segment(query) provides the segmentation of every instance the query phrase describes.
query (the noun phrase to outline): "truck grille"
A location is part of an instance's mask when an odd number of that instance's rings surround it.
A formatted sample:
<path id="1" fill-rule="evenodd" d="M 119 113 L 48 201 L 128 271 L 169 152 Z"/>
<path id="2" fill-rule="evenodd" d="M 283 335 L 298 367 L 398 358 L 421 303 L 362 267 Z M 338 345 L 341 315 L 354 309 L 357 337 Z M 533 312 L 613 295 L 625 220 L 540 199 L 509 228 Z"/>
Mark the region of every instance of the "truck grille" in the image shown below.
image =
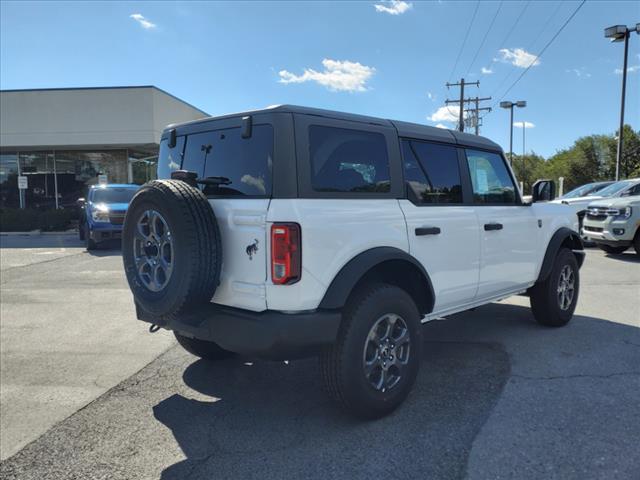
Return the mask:
<path id="1" fill-rule="evenodd" d="M 587 211 L 586 216 L 588 219 L 597 220 L 603 220 L 607 217 L 609 208 L 605 207 L 589 207 Z"/>
<path id="2" fill-rule="evenodd" d="M 124 211 L 111 211 L 109 215 L 110 224 L 121 225 L 124 223 L 124 220 L 126 212 Z"/>
<path id="3" fill-rule="evenodd" d="M 598 227 L 585 226 L 583 227 L 585 231 L 598 232 L 602 232 L 604 228 Z"/>

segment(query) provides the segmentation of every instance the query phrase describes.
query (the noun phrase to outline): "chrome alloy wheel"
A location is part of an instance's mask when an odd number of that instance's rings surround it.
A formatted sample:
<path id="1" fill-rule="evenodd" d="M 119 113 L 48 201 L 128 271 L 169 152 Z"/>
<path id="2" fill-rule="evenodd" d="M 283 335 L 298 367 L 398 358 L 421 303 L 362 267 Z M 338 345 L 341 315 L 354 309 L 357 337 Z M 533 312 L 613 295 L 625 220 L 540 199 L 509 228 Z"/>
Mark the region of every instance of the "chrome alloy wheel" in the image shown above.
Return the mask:
<path id="1" fill-rule="evenodd" d="M 133 249 L 135 265 L 139 279 L 148 289 L 154 292 L 161 291 L 170 280 L 174 264 L 174 247 L 171 232 L 163 216 L 155 210 L 146 210 L 137 221 L 135 232 Z"/>
<path id="2" fill-rule="evenodd" d="M 410 333 L 404 320 L 396 314 L 385 314 L 376 321 L 370 330 L 365 342 L 363 357 L 363 366 L 365 376 L 373 388 L 381 392 L 385 392 L 395 387 L 401 379 L 409 363 L 410 347 Z"/>
<path id="3" fill-rule="evenodd" d="M 572 303 L 575 292 L 575 276 L 572 267 L 569 265 L 565 265 L 562 269 L 559 278 L 557 290 L 557 294 L 558 304 L 562 310 L 567 310 Z"/>

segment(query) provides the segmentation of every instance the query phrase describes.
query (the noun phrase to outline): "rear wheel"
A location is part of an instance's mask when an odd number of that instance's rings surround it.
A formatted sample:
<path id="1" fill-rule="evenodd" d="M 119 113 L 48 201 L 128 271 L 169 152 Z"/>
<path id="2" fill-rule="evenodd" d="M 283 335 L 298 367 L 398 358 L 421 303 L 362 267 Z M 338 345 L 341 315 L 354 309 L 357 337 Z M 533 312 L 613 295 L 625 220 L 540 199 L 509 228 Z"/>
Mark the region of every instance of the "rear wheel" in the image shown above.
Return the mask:
<path id="1" fill-rule="evenodd" d="M 640 228 L 639 228 L 635 235 L 633 242 L 634 249 L 636 253 L 637 256 L 640 257 Z"/>
<path id="2" fill-rule="evenodd" d="M 324 351 L 320 360 L 324 382 L 330 396 L 352 415 L 367 419 L 378 418 L 390 413 L 404 401 L 413 386 L 420 365 L 422 339 L 419 313 L 413 299 L 401 288 L 384 284 L 375 284 L 359 290 L 346 305 L 336 343 Z"/>
<path id="3" fill-rule="evenodd" d="M 598 244 L 598 248 L 599 248 L 609 254 L 620 254 L 626 251 L 629 248 L 626 246 L 613 246 L 602 244 Z"/>
<path id="4" fill-rule="evenodd" d="M 206 360 L 219 360 L 231 357 L 235 355 L 234 353 L 223 349 L 213 342 L 206 341 L 184 336 L 174 331 L 174 334 L 179 344 L 188 352 L 196 356 Z"/>
<path id="5" fill-rule="evenodd" d="M 533 314 L 537 322 L 546 326 L 557 327 L 565 325 L 571 320 L 576 307 L 579 291 L 579 270 L 576 258 L 571 250 L 564 248 L 557 253 L 553 269 L 546 280 L 535 285 L 530 291 L 530 301 Z"/>

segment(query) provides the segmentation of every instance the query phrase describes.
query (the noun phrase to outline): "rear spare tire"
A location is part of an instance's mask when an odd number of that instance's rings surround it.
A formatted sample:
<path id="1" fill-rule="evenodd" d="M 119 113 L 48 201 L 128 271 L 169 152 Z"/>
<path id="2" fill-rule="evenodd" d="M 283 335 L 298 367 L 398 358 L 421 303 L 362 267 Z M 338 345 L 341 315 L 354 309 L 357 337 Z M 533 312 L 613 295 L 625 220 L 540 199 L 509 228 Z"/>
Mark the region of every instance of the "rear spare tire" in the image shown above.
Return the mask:
<path id="1" fill-rule="evenodd" d="M 205 195 L 199 190 L 180 180 L 155 180 L 144 185 L 132 199 L 125 218 L 122 244 L 124 268 L 130 288 L 138 305 L 152 316 L 166 320 L 193 311 L 199 306 L 210 301 L 219 282 L 222 254 L 219 229 L 212 209 Z"/>

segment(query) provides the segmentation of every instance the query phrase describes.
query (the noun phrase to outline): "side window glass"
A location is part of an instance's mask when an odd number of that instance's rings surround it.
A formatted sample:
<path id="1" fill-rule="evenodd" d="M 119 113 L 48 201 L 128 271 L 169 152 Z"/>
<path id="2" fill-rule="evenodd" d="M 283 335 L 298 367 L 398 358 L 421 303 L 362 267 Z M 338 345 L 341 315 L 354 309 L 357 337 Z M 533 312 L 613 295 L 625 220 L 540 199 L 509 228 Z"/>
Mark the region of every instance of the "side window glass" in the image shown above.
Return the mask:
<path id="1" fill-rule="evenodd" d="M 462 188 L 456 147 L 411 140 L 403 140 L 402 144 L 405 179 L 408 183 L 410 199 L 415 202 L 426 204 L 451 204 L 462 203 Z"/>
<path id="2" fill-rule="evenodd" d="M 311 181 L 313 190 L 323 192 L 362 192 L 377 193 L 390 191 L 390 183 L 389 162 L 386 141 L 383 135 L 379 133 L 314 125 L 309 127 L 309 151 L 311 163 Z"/>
<path id="3" fill-rule="evenodd" d="M 174 148 L 169 148 L 167 139 L 162 140 L 160 144 L 157 171 L 157 178 L 163 179 L 167 179 L 171 177 L 171 172 L 180 169 L 182 161 L 182 155 L 185 143 L 185 136 L 178 136 L 176 139 L 176 144 Z"/>
<path id="4" fill-rule="evenodd" d="M 504 161 L 500 155 L 488 152 L 466 149 L 466 155 L 470 173 L 473 190 L 474 202 L 480 204 L 516 204 L 516 199 L 515 186 L 510 176 Z"/>

